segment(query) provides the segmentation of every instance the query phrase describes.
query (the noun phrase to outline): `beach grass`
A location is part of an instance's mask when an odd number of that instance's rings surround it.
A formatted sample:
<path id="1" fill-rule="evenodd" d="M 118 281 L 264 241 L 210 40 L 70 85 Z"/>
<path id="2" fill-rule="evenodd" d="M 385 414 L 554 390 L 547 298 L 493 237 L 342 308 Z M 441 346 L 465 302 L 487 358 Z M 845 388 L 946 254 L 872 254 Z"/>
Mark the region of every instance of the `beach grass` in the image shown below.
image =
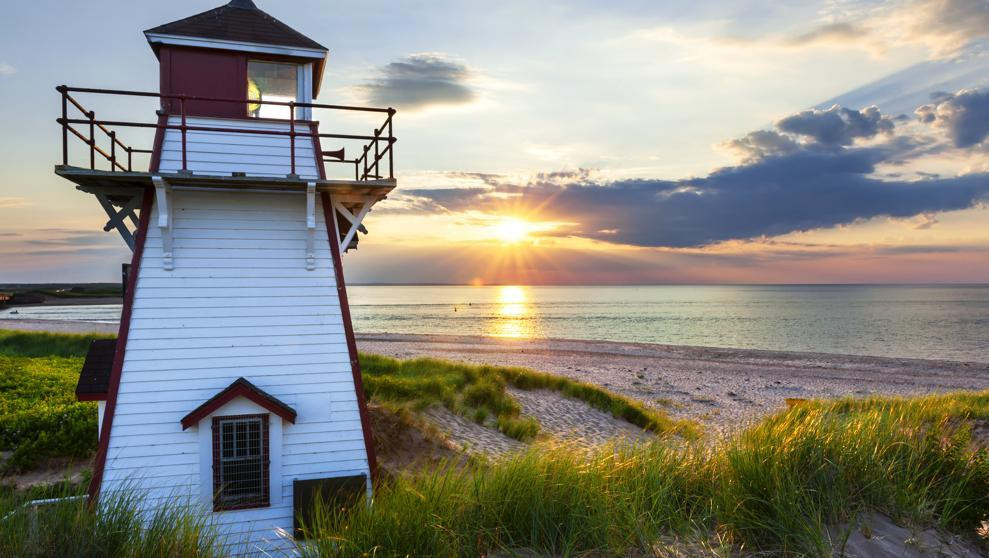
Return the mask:
<path id="1" fill-rule="evenodd" d="M 401 475 L 378 487 L 373 506 L 361 504 L 346 510 L 321 509 L 312 527 L 316 543 L 302 554 L 329 556 L 471 556 L 528 552 L 540 555 L 575 556 L 657 555 L 661 541 L 674 540 L 708 549 L 713 555 L 741 551 L 787 556 L 831 556 L 841 537 L 835 527 L 873 511 L 915 528 L 937 528 L 972 536 L 989 514 L 989 458 L 972 433 L 972 420 L 989 412 L 989 393 L 920 397 L 806 402 L 759 422 L 713 445 L 653 443 L 640 446 L 616 446 L 589 452 L 564 446 L 535 448 L 501 462 L 472 464 L 469 468 L 441 467 L 432 472 Z"/>
<path id="2" fill-rule="evenodd" d="M 538 434 L 539 424 L 535 419 L 522 415 L 520 406 L 507 390 L 508 386 L 525 390 L 546 389 L 586 402 L 591 406 L 644 429 L 663 435 L 669 434 L 693 439 L 700 435 L 700 427 L 691 421 L 673 419 L 661 411 L 652 409 L 630 399 L 590 384 L 523 368 L 466 364 L 430 358 L 403 360 L 372 354 L 361 354 L 360 359 L 366 394 L 369 400 L 409 405 L 420 410 L 431 405 L 441 405 L 467 418 L 492 427 L 515 439 L 530 440 Z"/>
<path id="3" fill-rule="evenodd" d="M 97 506 L 90 506 L 85 498 L 76 496 L 83 490 L 80 485 L 67 483 L 37 488 L 18 493 L 7 490 L 0 494 L 0 555 L 23 558 L 57 556 L 177 557 L 186 556 L 208 557 L 226 555 L 215 530 L 209 523 L 208 515 L 174 502 L 161 504 L 150 517 L 143 514 L 140 499 L 132 493 L 122 492 L 104 495 Z M 26 502 L 42 499 L 70 498 L 37 506 L 24 506 Z"/>

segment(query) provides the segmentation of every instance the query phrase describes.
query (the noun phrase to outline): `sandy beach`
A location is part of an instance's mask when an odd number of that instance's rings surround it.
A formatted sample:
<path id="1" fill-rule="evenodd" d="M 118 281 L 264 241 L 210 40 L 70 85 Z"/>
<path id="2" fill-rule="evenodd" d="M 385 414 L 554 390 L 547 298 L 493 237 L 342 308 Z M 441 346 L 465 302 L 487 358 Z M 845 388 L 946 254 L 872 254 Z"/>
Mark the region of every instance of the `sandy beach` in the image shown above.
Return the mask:
<path id="1" fill-rule="evenodd" d="M 476 363 L 523 366 L 597 384 L 669 412 L 672 416 L 694 418 L 713 431 L 725 431 L 785 407 L 787 398 L 829 398 L 845 396 L 906 395 L 963 390 L 989 389 L 989 363 L 974 363 L 825 354 L 568 340 L 522 340 L 491 338 L 418 335 L 379 334 L 357 336 L 359 350 L 402 358 L 426 356 Z"/>
<path id="2" fill-rule="evenodd" d="M 401 358 L 430 357 L 474 363 L 526 367 L 592 383 L 636 399 L 677 417 L 694 418 L 713 431 L 725 431 L 785 407 L 787 398 L 826 398 L 875 395 L 912 395 L 952 391 L 989 389 L 989 363 L 979 363 L 794 352 L 571 340 L 544 340 L 432 335 L 366 334 L 357 336 L 359 350 Z M 91 322 L 15 319 L 0 319 L 0 329 L 81 333 L 117 334 L 117 325 Z M 585 430 L 600 417 L 588 417 L 567 408 L 566 401 L 533 398 L 522 403 L 545 422 L 550 414 L 557 418 L 551 426 L 559 432 L 569 428 Z"/>

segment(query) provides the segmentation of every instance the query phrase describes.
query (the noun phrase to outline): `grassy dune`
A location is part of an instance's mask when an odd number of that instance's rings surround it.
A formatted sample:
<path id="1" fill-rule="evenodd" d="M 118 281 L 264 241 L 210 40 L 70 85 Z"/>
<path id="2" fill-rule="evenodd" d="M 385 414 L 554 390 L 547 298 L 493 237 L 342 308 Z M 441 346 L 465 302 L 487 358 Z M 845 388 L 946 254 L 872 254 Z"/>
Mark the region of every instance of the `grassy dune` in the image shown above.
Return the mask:
<path id="1" fill-rule="evenodd" d="M 464 365 L 431 359 L 404 361 L 362 354 L 367 394 L 371 400 L 409 411 L 437 404 L 518 438 L 532 437 L 538 425 L 529 425 L 506 388 L 554 389 L 663 435 L 648 446 L 586 449 L 538 444 L 526 453 L 496 462 L 470 461 L 386 479 L 377 486 L 373 506 L 360 502 L 345 510 L 320 509 L 310 544 L 298 549 L 305 556 L 510 556 L 516 552 L 561 556 L 663 556 L 732 555 L 829 556 L 842 540 L 829 538 L 828 529 L 870 512 L 880 512 L 905 525 L 971 535 L 989 516 L 989 461 L 983 436 L 989 416 L 989 391 L 913 398 L 878 398 L 804 402 L 719 440 L 695 440 L 697 428 L 594 386 L 523 369 Z M 0 444 L 15 455 L 8 467 L 29 469 L 37 458 L 88 456 L 95 446 L 95 408 L 75 402 L 72 393 L 89 337 L 0 332 Z M 202 517 L 178 509 L 164 510 L 148 530 L 139 529 L 133 500 L 125 498 L 95 510 L 78 501 L 64 502 L 35 514 L 19 511 L 0 523 L 0 555 L 208 556 L 216 554 L 215 537 Z M 80 493 L 80 486 L 25 494 L 0 490 L 0 517 L 8 514 L 26 499 Z"/>
<path id="2" fill-rule="evenodd" d="M 635 401 L 592 385 L 562 377 L 521 368 L 471 365 L 427 358 L 404 360 L 362 353 L 361 362 L 366 394 L 369 400 L 411 406 L 418 409 L 438 404 L 482 424 L 494 427 L 511 437 L 522 440 L 529 440 L 538 433 L 539 423 L 531 418 L 521 416 L 521 407 L 506 390 L 507 385 L 525 390 L 548 389 L 581 400 L 598 409 L 657 434 L 672 434 L 695 439 L 701 431 L 694 422 L 672 419 L 660 411 L 650 409 Z"/>
<path id="3" fill-rule="evenodd" d="M 326 556 L 477 556 L 499 551 L 534 551 L 541 554 L 610 556 L 661 555 L 663 542 L 692 545 L 690 554 L 718 555 L 741 550 L 777 555 L 828 556 L 840 541 L 829 540 L 824 527 L 841 523 L 867 511 L 879 511 L 905 524 L 972 534 L 989 513 L 989 457 L 973 441 L 968 419 L 989 413 L 989 393 L 904 399 L 873 399 L 861 401 L 809 402 L 769 418 L 713 446 L 674 447 L 660 442 L 637 448 L 608 448 L 588 454 L 567 447 L 539 448 L 504 462 L 463 468 L 442 468 L 430 474 L 400 477 L 379 488 L 372 508 L 361 503 L 345 511 L 323 510 L 313 529 L 320 543 L 308 554 Z"/>

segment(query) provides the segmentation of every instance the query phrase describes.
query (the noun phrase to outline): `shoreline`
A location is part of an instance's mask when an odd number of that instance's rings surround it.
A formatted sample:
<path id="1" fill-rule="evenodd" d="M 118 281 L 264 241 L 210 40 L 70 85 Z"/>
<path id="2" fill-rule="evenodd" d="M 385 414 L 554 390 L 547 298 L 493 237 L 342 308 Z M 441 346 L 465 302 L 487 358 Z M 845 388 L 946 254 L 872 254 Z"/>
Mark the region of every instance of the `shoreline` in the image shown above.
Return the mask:
<path id="1" fill-rule="evenodd" d="M 489 337 L 416 334 L 367 333 L 355 335 L 360 351 L 400 358 L 429 357 L 478 364 L 525 367 L 595 384 L 639 401 L 676 417 L 696 420 L 712 431 L 727 432 L 786 407 L 786 399 L 861 397 L 872 395 L 908 396 L 956 391 L 989 389 L 989 363 L 803 352 L 558 339 L 520 339 Z M 116 335 L 118 324 L 60 320 L 0 319 L 0 329 Z"/>
<path id="2" fill-rule="evenodd" d="M 400 358 L 432 357 L 478 364 L 525 367 L 595 384 L 667 412 L 673 417 L 694 419 L 714 432 L 728 432 L 786 407 L 786 399 L 861 397 L 873 395 L 906 396 L 956 391 L 989 389 L 989 363 L 778 351 L 554 339 L 530 340 L 441 335 L 357 334 L 359 350 Z"/>

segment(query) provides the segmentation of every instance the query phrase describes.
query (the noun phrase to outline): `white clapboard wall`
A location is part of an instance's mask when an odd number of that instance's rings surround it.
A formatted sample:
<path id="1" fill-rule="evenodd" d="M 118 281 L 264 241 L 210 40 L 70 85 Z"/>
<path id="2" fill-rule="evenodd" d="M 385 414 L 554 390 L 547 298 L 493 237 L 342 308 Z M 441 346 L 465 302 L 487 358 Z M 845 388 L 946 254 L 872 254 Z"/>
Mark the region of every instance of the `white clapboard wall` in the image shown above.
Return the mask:
<path id="1" fill-rule="evenodd" d="M 291 173 L 291 148 L 289 136 L 257 133 L 199 131 L 186 131 L 186 153 L 187 169 L 195 174 L 228 176 L 235 172 L 242 172 L 249 176 L 284 177 Z M 252 130 L 262 130 L 290 132 L 290 123 L 284 122 L 198 117 L 187 117 L 187 126 Z M 182 146 L 181 131 L 177 129 L 166 129 L 162 143 L 159 173 L 173 173 L 182 169 Z M 306 135 L 295 138 L 296 170 L 295 174 L 303 178 L 319 178 L 311 136 Z M 176 126 L 181 125 L 181 116 L 169 116 L 169 125 Z M 309 133 L 308 124 L 296 124 L 296 131 Z"/>
<path id="2" fill-rule="evenodd" d="M 370 474 L 323 214 L 317 196 L 316 270 L 306 270 L 306 201 L 304 193 L 218 192 L 174 190 L 172 196 L 174 270 L 163 270 L 161 238 L 154 210 L 137 279 L 131 320 L 102 488 L 104 494 L 126 488 L 141 490 L 148 504 L 185 497 L 208 506 L 210 479 L 205 479 L 213 456 L 201 449 L 199 427 L 182 430 L 180 419 L 241 376 L 297 410 L 296 424 L 282 423 L 280 448 L 272 447 L 272 493 L 281 493 L 268 508 L 220 512 L 213 517 L 235 543 L 243 542 L 260 547 L 274 544 L 276 527 L 291 532 L 293 521 L 292 480 Z M 283 420 L 271 414 L 270 422 Z"/>

